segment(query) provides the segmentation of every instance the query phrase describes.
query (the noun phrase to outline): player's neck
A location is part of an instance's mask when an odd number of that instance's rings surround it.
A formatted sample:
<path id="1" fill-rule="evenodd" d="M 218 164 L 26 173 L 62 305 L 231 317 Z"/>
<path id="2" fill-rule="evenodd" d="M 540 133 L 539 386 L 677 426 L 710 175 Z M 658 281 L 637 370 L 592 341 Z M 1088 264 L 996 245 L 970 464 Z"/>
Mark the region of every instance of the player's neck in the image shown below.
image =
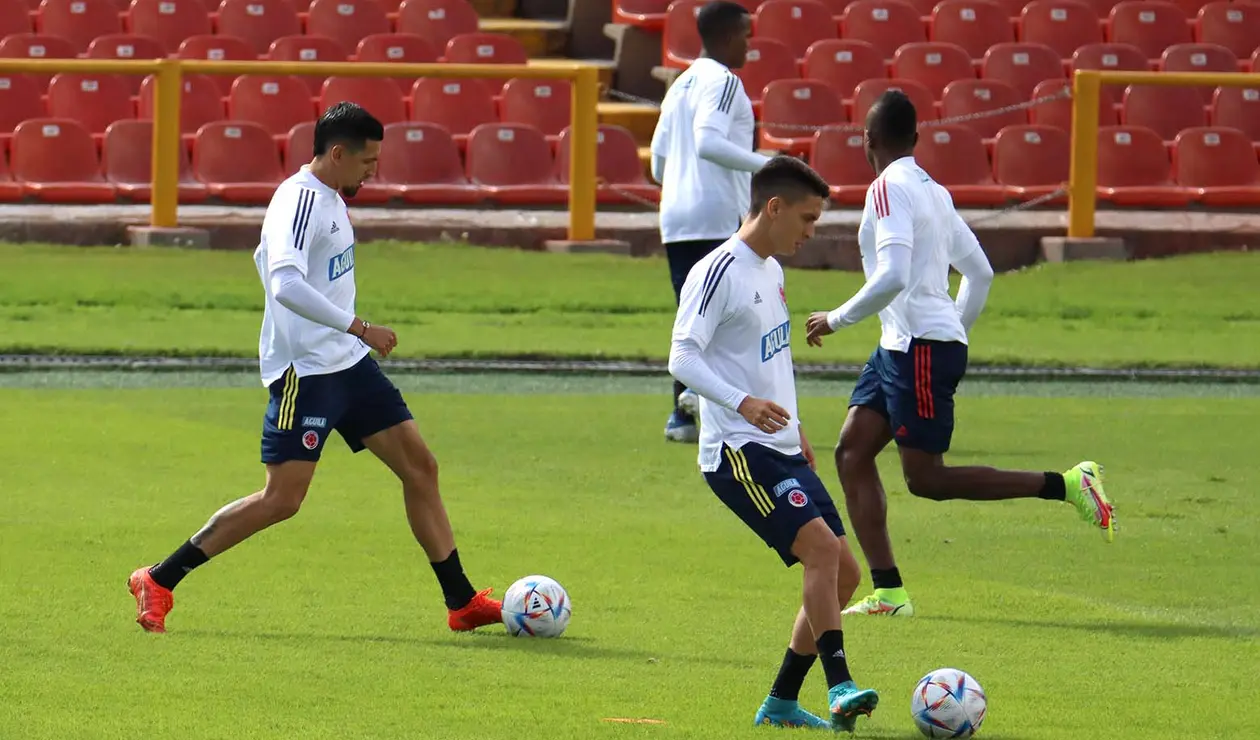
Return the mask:
<path id="1" fill-rule="evenodd" d="M 768 233 L 768 229 L 756 219 L 752 219 L 744 224 L 736 234 L 758 257 L 764 260 L 774 256 L 777 252 Z"/>
<path id="2" fill-rule="evenodd" d="M 730 65 L 724 60 L 722 54 L 717 54 L 710 52 L 703 48 L 700 55 L 701 58 L 708 58 L 730 69 Z"/>
<path id="3" fill-rule="evenodd" d="M 913 150 L 908 151 L 892 153 L 885 156 L 876 155 L 874 158 L 878 174 L 882 174 L 891 164 L 898 160 L 909 156 L 913 156 Z"/>
<path id="4" fill-rule="evenodd" d="M 308 171 L 321 182 L 329 188 L 333 190 L 339 190 L 339 186 L 334 178 L 326 161 L 316 157 L 308 166 Z"/>

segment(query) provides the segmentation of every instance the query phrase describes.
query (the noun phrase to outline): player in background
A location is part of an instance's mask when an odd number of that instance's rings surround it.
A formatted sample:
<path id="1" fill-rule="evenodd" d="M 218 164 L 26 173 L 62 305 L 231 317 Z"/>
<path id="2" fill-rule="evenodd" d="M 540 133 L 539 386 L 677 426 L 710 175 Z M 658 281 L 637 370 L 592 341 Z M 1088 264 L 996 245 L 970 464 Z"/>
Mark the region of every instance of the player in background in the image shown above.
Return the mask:
<path id="1" fill-rule="evenodd" d="M 803 598 L 778 675 L 755 717 L 755 724 L 854 730 L 857 714 L 870 714 L 879 700 L 876 691 L 858 689 L 850 674 L 845 653 L 841 611 L 861 580 L 858 564 L 846 542 L 843 525 L 832 499 L 815 472 L 815 458 L 798 420 L 792 355 L 789 344 L 790 320 L 783 284 L 785 275 L 774 254 L 792 255 L 812 235 L 829 191 L 828 185 L 801 160 L 780 155 L 752 176 L 750 214 L 736 234 L 697 263 L 687 276 L 673 330 L 669 366 L 670 373 L 700 395 L 699 466 L 713 493 L 790 566 L 803 565 Z M 803 709 L 797 701 L 805 676 L 819 655 L 828 685 L 829 722 Z"/>
<path id="2" fill-rule="evenodd" d="M 695 263 L 725 241 L 738 229 L 750 203 L 750 176 L 767 162 L 769 158 L 754 151 L 755 125 L 752 106 L 740 79 L 731 71 L 745 65 L 752 20 L 745 6 L 723 0 L 704 4 L 695 20 L 703 46 L 700 56 L 675 80 L 665 95 L 651 143 L 651 170 L 654 179 L 661 184 L 660 235 L 667 258 L 677 305 L 686 276 Z M 681 381 L 673 382 L 672 411 L 665 429 L 666 440 L 695 443 L 699 435 L 696 428 L 697 398 Z"/>
<path id="3" fill-rule="evenodd" d="M 450 524 L 438 489 L 437 462 L 420 434 L 403 397 L 368 353 L 373 349 L 386 358 L 398 342 L 392 329 L 373 325 L 355 315 L 355 241 L 343 195 L 351 198 L 376 169 L 383 137 L 383 125 L 360 106 L 343 102 L 329 108 L 315 124 L 313 160 L 278 186 L 265 214 L 260 243 L 254 256 L 266 301 L 259 342 L 261 380 L 271 394 L 263 419 L 261 458 L 267 469 L 264 489 L 221 507 L 201 529 L 160 564 L 135 570 L 127 582 L 137 604 L 137 621 L 146 631 L 165 632 L 165 619 L 173 604 L 172 590 L 190 571 L 253 535 L 296 514 L 307 493 L 328 435 L 335 429 L 354 453 L 366 448 L 387 465 L 401 481 L 406 514 L 415 537 L 425 551 L 445 596 L 450 630 L 468 630 L 501 621 L 500 602 L 489 598 L 490 589 L 476 593 L 462 570 Z"/>
<path id="4" fill-rule="evenodd" d="M 886 520 L 886 500 L 875 459 L 891 440 L 897 442 L 905 483 L 913 495 L 937 501 L 960 499 L 978 501 L 1035 498 L 1071 503 L 1082 518 L 1113 540 L 1114 510 L 1104 491 L 1101 465 L 1086 460 L 1064 473 L 1010 471 L 978 466 L 954 467 L 943 463 L 954 430 L 954 395 L 968 362 L 968 334 L 985 304 L 994 273 L 973 232 L 954 209 L 951 196 L 915 163 L 913 153 L 917 140 L 917 112 L 904 92 L 888 91 L 869 110 L 865 124 L 866 155 L 877 176 L 869 188 L 859 231 L 859 243 L 866 282 L 854 297 L 830 312 L 814 312 L 807 321 L 807 343 L 821 347 L 822 337 L 877 314 L 883 330 L 880 341 L 857 380 L 834 455 L 849 517 L 872 574 L 875 592 L 845 610 L 845 614 L 913 615 L 913 608 L 894 560 Z M 949 298 L 949 270 L 951 265 L 963 275 L 956 300 Z"/>

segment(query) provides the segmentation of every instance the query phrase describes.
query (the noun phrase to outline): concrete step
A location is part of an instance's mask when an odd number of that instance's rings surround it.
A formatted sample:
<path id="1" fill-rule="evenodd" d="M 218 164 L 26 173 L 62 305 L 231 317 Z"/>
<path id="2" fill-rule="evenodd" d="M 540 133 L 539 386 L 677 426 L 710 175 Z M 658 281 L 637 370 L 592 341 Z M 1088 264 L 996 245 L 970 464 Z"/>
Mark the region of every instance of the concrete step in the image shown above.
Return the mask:
<path id="1" fill-rule="evenodd" d="M 530 58 L 553 57 L 565 54 L 568 48 L 569 30 L 567 22 L 563 21 L 530 19 L 503 17 L 482 17 L 479 24 L 480 31 L 491 33 L 500 33 L 514 37 L 521 43 Z"/>
<path id="2" fill-rule="evenodd" d="M 655 106 L 647 104 L 605 101 L 599 104 L 599 122 L 622 126 L 630 131 L 638 144 L 642 146 L 649 145 L 659 116 L 659 109 Z"/>

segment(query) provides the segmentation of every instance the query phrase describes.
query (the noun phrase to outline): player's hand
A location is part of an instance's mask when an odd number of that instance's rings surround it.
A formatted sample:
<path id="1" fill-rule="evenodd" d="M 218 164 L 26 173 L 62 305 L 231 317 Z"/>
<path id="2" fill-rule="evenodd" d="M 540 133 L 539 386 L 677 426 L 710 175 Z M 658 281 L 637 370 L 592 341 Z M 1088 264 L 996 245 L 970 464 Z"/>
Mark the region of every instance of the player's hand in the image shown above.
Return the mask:
<path id="1" fill-rule="evenodd" d="M 371 325 L 363 332 L 362 341 L 378 353 L 382 358 L 387 357 L 397 344 L 397 338 L 395 333 L 392 329 L 383 326 Z"/>
<path id="2" fill-rule="evenodd" d="M 828 312 L 813 312 L 806 321 L 807 337 L 807 345 L 821 347 L 822 345 L 822 337 L 834 333 L 828 322 Z"/>
<path id="3" fill-rule="evenodd" d="M 741 403 L 737 410 L 749 423 L 766 433 L 772 434 L 784 428 L 791 417 L 786 410 L 771 401 L 748 396 Z"/>
<path id="4" fill-rule="evenodd" d="M 802 453 L 809 465 L 810 469 L 816 472 L 816 460 L 813 449 L 805 435 L 803 427 L 798 427 L 798 432 L 800 436 L 800 444 L 802 449 Z"/>

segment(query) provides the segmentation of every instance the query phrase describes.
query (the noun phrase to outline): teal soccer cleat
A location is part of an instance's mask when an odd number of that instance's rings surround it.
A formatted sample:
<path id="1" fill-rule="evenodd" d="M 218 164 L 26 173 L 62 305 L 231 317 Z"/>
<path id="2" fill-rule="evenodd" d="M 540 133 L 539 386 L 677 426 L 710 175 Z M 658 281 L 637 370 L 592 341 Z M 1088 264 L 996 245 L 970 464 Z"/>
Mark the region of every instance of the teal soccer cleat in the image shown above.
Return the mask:
<path id="1" fill-rule="evenodd" d="M 776 727 L 826 729 L 831 727 L 831 723 L 801 708 L 797 701 L 785 700 L 768 696 L 762 704 L 755 717 L 755 725 L 768 725 Z"/>
<path id="2" fill-rule="evenodd" d="M 852 681 L 847 681 L 831 688 L 828 695 L 831 714 L 831 728 L 849 732 L 854 731 L 858 714 L 870 715 L 878 703 L 879 698 L 877 692 L 871 689 L 858 689 Z"/>

